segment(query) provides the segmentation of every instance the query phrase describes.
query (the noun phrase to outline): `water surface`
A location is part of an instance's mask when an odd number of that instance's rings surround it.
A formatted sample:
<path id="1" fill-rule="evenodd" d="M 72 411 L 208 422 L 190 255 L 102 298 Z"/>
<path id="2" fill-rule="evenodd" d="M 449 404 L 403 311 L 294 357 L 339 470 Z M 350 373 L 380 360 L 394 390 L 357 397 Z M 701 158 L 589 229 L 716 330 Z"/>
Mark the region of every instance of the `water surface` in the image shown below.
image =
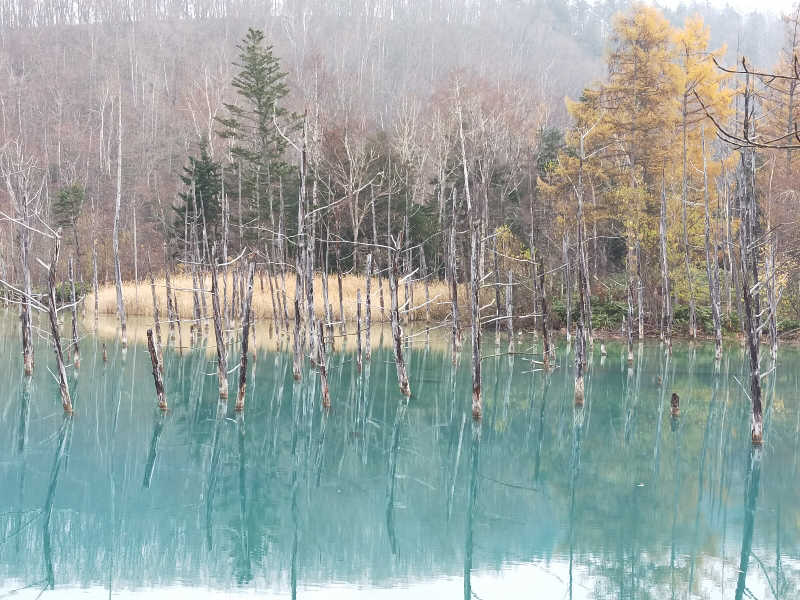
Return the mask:
<path id="1" fill-rule="evenodd" d="M 800 584 L 800 493 L 798 489 L 798 350 L 784 347 L 775 373 L 765 379 L 765 446 L 751 450 L 744 358 L 739 345 L 728 347 L 720 365 L 714 366 L 713 346 L 678 344 L 668 360 L 656 341 L 636 348 L 634 368 L 628 370 L 620 344 L 608 343 L 608 357 L 593 351 L 584 409 L 573 407 L 572 356 L 561 341 L 557 368 L 548 374 L 534 368 L 526 354 L 510 356 L 487 336 L 483 360 L 484 420 L 478 425 L 470 419 L 471 386 L 468 348 L 455 366 L 443 340 L 416 335 L 407 351 L 413 396 L 406 407 L 398 390 L 391 351 L 379 346 L 361 374 L 350 349 L 329 356 L 332 411 L 322 412 L 318 376 L 308 367 L 300 383 L 292 380 L 291 356 L 261 328 L 243 416 L 218 403 L 213 355 L 203 349 L 165 352 L 167 415 L 157 411 L 147 347 L 134 343 L 124 355 L 112 338 L 83 338 L 81 371 L 70 371 L 75 414 L 63 417 L 50 349 L 40 341 L 34 378 L 23 378 L 16 319 L 0 318 L 0 445 L 0 597 L 42 598 L 223 598 L 234 594 L 273 598 L 659 598 L 796 598 Z M 668 400 L 673 390 L 681 396 L 680 416 L 672 419 Z M 521 337 L 516 350 L 527 353 L 535 340 Z M 102 361 L 101 343 L 107 343 L 108 363 Z"/>

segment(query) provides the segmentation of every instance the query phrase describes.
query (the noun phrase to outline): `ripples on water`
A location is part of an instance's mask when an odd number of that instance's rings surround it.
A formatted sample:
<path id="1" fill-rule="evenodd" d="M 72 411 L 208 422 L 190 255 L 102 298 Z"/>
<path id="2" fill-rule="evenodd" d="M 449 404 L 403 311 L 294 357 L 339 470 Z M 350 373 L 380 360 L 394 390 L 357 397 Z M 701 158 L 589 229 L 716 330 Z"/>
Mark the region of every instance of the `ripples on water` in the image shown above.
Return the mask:
<path id="1" fill-rule="evenodd" d="M 468 351 L 454 367 L 443 343 L 426 344 L 424 335 L 415 338 L 408 353 L 413 396 L 407 407 L 402 404 L 389 348 L 378 348 L 361 375 L 349 350 L 328 357 L 333 410 L 322 412 L 317 374 L 307 368 L 300 383 L 292 381 L 291 353 L 258 343 L 243 417 L 218 404 L 213 355 L 203 350 L 165 352 L 165 380 L 170 412 L 157 411 L 147 347 L 133 344 L 124 357 L 112 339 L 83 339 L 81 373 L 71 375 L 75 413 L 71 419 L 62 415 L 50 349 L 40 342 L 34 378 L 23 379 L 15 319 L 1 319 L 0 484 L 0 598 L 18 588 L 17 598 L 61 597 L 210 598 L 239 594 L 283 598 L 797 598 L 800 581 L 800 495 L 798 491 L 798 353 L 784 347 L 776 373 L 765 379 L 765 445 L 755 453 L 749 444 L 749 403 L 742 389 L 744 358 L 739 346 L 729 346 L 717 373 L 711 346 L 678 344 L 668 362 L 656 342 L 639 346 L 633 370 L 626 367 L 621 346 L 608 342 L 609 356 L 592 355 L 584 409 L 573 408 L 571 357 L 560 343 L 557 368 L 549 374 L 533 370 L 528 357 L 504 355 L 483 360 L 484 420 L 477 426 L 470 418 L 471 387 Z M 681 395 L 681 416 L 671 419 L 668 400 L 673 391 Z M 498 351 L 488 335 L 483 354 L 504 353 L 505 340 Z M 101 341 L 108 343 L 109 363 L 102 364 Z M 534 340 L 523 338 L 517 348 L 526 351 Z"/>

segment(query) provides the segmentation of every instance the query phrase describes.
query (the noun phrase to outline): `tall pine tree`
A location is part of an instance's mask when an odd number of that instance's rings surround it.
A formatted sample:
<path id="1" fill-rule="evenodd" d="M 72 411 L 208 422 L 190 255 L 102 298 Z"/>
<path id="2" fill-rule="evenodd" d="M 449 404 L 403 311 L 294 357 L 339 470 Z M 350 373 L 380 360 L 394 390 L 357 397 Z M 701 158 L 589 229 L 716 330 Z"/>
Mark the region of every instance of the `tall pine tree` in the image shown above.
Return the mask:
<path id="1" fill-rule="evenodd" d="M 257 222 L 272 216 L 272 210 L 276 207 L 275 196 L 276 184 L 285 183 L 294 170 L 283 160 L 287 142 L 284 136 L 294 130 L 298 120 L 282 105 L 289 91 L 285 81 L 286 73 L 281 71 L 279 61 L 273 54 L 272 46 L 265 44 L 263 31 L 250 28 L 239 46 L 239 60 L 235 64 L 240 70 L 233 80 L 232 85 L 239 95 L 238 103 L 226 103 L 227 117 L 217 119 L 222 127 L 219 133 L 222 137 L 230 140 L 230 152 L 233 158 L 235 171 L 232 176 L 237 178 L 231 189 L 241 190 L 245 205 L 240 204 L 241 197 L 237 198 L 237 204 L 241 209 L 240 222 L 252 222 L 255 215 Z"/>

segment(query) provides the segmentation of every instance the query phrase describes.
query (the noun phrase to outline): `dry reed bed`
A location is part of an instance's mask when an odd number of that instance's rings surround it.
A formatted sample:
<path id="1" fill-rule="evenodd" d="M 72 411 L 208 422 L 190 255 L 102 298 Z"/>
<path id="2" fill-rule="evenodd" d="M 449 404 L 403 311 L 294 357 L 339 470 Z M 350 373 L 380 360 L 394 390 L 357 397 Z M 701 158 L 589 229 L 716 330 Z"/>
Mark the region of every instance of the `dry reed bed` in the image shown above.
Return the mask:
<path id="1" fill-rule="evenodd" d="M 122 285 L 127 315 L 153 317 L 153 305 L 149 281 L 142 280 L 137 287 L 134 282 L 127 282 Z M 362 299 L 362 315 L 365 315 L 365 277 L 346 275 L 342 277 L 342 295 L 345 320 L 355 322 L 357 306 L 356 297 L 360 288 Z M 435 280 L 429 283 L 431 324 L 446 320 L 450 314 L 449 290 L 445 281 Z M 258 275 L 255 280 L 251 309 L 256 320 L 273 319 L 273 306 L 267 276 L 263 277 L 263 290 Z M 192 320 L 193 311 L 192 278 L 186 275 L 172 277 L 171 282 L 176 297 L 181 320 Z M 98 294 L 99 313 L 105 315 L 115 315 L 117 310 L 115 285 L 107 284 L 100 287 Z M 416 282 L 413 288 L 413 307 L 417 307 L 411 316 L 411 320 L 424 321 L 426 316 L 424 283 Z M 378 277 L 373 277 L 371 283 L 371 314 L 373 322 L 382 321 Z M 333 306 L 332 321 L 339 321 L 339 301 L 337 277 L 334 273 L 328 279 L 329 304 Z M 314 303 L 317 316 L 325 314 L 322 289 L 322 279 L 319 274 L 314 277 Z M 158 278 L 155 283 L 161 318 L 166 320 L 166 290 L 164 278 Z M 287 310 L 292 320 L 295 286 L 295 277 L 287 275 L 286 288 Z M 390 305 L 388 280 L 383 279 L 383 290 L 386 321 Z M 206 276 L 204 284 L 207 312 L 211 312 L 210 278 Z M 94 293 L 90 293 L 86 298 L 87 315 L 94 313 Z M 399 302 L 412 306 L 407 300 L 405 284 L 399 287 Z M 232 274 L 227 277 L 227 296 L 230 303 L 232 291 Z M 467 296 L 460 292 L 459 297 L 462 315 L 469 307 L 463 302 Z M 273 279 L 273 286 L 277 285 L 283 294 L 279 279 Z M 219 277 L 220 292 L 223 291 L 222 273 Z"/>
<path id="2" fill-rule="evenodd" d="M 203 347 L 211 358 L 216 352 L 213 329 L 211 324 L 202 327 L 200 338 L 192 341 L 189 322 L 182 322 L 180 329 L 170 337 L 168 323 L 162 321 L 162 344 L 177 350 L 189 351 L 191 342 L 192 348 Z M 250 351 L 292 352 L 292 339 L 284 333 L 276 332 L 272 323 L 267 321 L 256 321 L 251 332 Z M 412 347 L 419 348 L 427 345 L 434 351 L 447 352 L 450 348 L 450 328 L 433 326 L 427 330 L 423 323 L 404 328 Z M 88 313 L 82 324 L 81 329 L 96 334 L 99 340 L 112 344 L 119 339 L 119 321 L 115 316 L 105 315 L 99 318 L 96 330 L 93 317 Z M 128 322 L 127 334 L 130 344 L 143 346 L 147 345 L 146 330 L 153 327 L 150 318 L 134 316 Z M 334 327 L 333 346 L 334 351 L 356 352 L 357 342 L 354 325 L 350 324 L 347 329 L 347 334 L 342 338 L 338 325 Z M 376 323 L 371 332 L 371 344 L 373 351 L 381 348 L 390 349 L 392 345 L 391 329 L 389 323 Z M 240 331 L 238 327 L 228 332 L 228 342 L 233 345 L 231 351 L 238 356 L 240 336 Z M 141 350 L 146 353 L 146 347 Z"/>

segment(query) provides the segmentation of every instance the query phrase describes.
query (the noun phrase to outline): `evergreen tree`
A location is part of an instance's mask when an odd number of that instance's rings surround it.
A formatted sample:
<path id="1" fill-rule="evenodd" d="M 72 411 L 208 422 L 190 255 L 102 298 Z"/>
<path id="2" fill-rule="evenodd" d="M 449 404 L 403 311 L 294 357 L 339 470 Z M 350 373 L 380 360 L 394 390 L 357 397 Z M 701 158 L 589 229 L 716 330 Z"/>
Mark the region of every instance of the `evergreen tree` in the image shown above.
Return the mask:
<path id="1" fill-rule="evenodd" d="M 273 54 L 272 46 L 265 44 L 263 31 L 250 28 L 239 46 L 239 60 L 235 64 L 240 70 L 231 83 L 239 95 L 239 103 L 226 103 L 227 117 L 217 119 L 222 127 L 219 135 L 231 141 L 230 151 L 237 168 L 241 171 L 237 175 L 237 190 L 241 184 L 242 192 L 250 206 L 243 206 L 241 211 L 254 212 L 260 218 L 276 207 L 273 195 L 274 184 L 285 180 L 292 170 L 283 158 L 287 143 L 283 136 L 294 130 L 297 120 L 282 104 L 289 91 L 285 81 L 286 73 L 281 71 L 279 61 Z"/>
<path id="2" fill-rule="evenodd" d="M 79 184 L 75 183 L 64 187 L 60 189 L 52 205 L 52 214 L 54 223 L 57 227 L 61 227 L 64 232 L 71 230 L 72 232 L 76 255 L 78 256 L 77 266 L 78 278 L 82 280 L 80 264 L 80 250 L 77 227 L 77 222 L 81 214 L 85 198 L 84 188 Z"/>
<path id="3" fill-rule="evenodd" d="M 183 204 L 175 208 L 175 214 L 174 230 L 182 237 L 188 210 L 188 219 L 190 224 L 196 225 L 200 233 L 205 224 L 206 234 L 210 237 L 209 246 L 219 238 L 219 224 L 221 216 L 221 198 L 222 182 L 219 163 L 213 160 L 208 151 L 208 141 L 204 138 L 199 145 L 199 156 L 189 156 L 189 165 L 183 168 L 183 173 L 180 177 L 185 190 L 179 194 Z"/>

